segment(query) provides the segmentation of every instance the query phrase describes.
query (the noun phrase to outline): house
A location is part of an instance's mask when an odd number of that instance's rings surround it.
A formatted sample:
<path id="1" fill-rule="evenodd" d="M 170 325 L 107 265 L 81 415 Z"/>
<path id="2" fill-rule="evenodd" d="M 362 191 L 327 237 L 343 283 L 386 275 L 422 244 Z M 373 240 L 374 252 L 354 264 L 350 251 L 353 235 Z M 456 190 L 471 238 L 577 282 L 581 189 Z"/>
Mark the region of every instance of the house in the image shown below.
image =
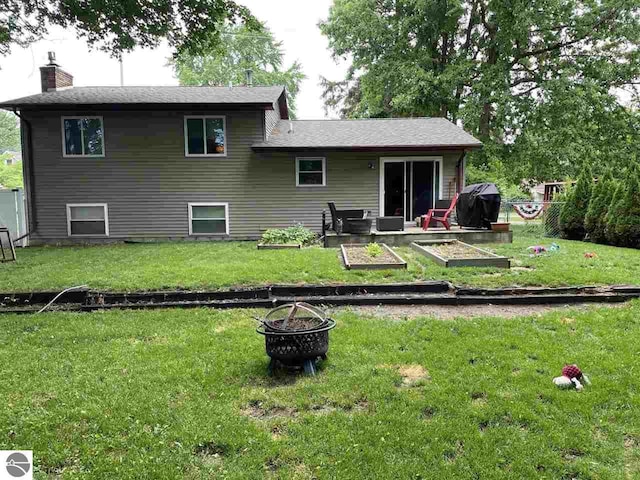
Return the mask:
<path id="1" fill-rule="evenodd" d="M 342 120 L 290 120 L 284 87 L 73 87 L 73 77 L 53 61 L 41 68 L 42 93 L 1 103 L 0 108 L 13 111 L 20 116 L 23 139 L 23 164 L 31 243 L 99 242 L 144 239 L 253 239 L 267 228 L 288 226 L 300 222 L 320 232 L 322 212 L 332 200 L 341 208 L 364 208 L 376 215 L 401 215 L 408 222 L 442 200 L 446 201 L 464 186 L 465 153 L 482 147 L 480 142 L 457 126 L 442 118 Z"/>
<path id="2" fill-rule="evenodd" d="M 1 157 L 5 166 L 14 165 L 22 161 L 20 152 L 10 151 L 5 151 L 0 153 L 0 159 Z"/>
<path id="3" fill-rule="evenodd" d="M 534 201 L 539 202 L 549 202 L 553 201 L 554 195 L 563 192 L 568 185 L 575 185 L 575 181 L 567 182 L 569 181 L 550 181 L 552 182 L 547 182 L 536 185 L 531 191 Z M 595 178 L 594 181 L 598 181 Z"/>

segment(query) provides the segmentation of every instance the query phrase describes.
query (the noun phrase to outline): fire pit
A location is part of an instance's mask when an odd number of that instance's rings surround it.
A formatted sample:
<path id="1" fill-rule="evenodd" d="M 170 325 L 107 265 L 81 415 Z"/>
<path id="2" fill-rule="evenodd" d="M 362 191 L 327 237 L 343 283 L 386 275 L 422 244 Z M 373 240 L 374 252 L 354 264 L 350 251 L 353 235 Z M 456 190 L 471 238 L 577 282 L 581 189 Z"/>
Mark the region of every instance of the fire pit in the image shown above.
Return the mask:
<path id="1" fill-rule="evenodd" d="M 323 311 L 306 303 L 295 302 L 297 303 L 283 305 L 272 310 L 265 316 L 264 320 L 258 319 L 262 324 L 256 331 L 260 334 L 265 336 L 266 353 L 271 359 L 269 366 L 270 375 L 276 367 L 281 366 L 288 368 L 303 368 L 306 374 L 315 375 L 316 369 L 316 362 L 318 358 L 325 359 L 329 345 L 329 330 L 335 327 L 335 321 L 327 317 Z"/>

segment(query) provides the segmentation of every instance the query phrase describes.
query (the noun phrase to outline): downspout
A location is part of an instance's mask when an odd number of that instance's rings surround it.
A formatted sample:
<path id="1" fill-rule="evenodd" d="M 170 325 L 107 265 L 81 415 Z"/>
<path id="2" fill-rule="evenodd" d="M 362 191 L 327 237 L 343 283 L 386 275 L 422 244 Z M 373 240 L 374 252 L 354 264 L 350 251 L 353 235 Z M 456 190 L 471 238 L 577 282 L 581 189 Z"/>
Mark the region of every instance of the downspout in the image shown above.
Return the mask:
<path id="1" fill-rule="evenodd" d="M 25 188 L 27 195 L 27 212 L 29 224 L 28 232 L 20 238 L 33 234 L 37 231 L 36 197 L 35 190 L 35 181 L 33 163 L 33 157 L 32 126 L 29 120 L 28 121 L 15 107 L 12 112 L 21 120 L 22 146 L 23 153 L 25 153 L 23 160 L 23 176 L 25 180 Z M 26 139 L 24 134 L 26 130 Z"/>
<path id="2" fill-rule="evenodd" d="M 460 193 L 463 189 L 464 175 L 464 168 L 465 158 L 467 153 L 465 149 L 460 156 L 456 164 L 456 193 Z"/>

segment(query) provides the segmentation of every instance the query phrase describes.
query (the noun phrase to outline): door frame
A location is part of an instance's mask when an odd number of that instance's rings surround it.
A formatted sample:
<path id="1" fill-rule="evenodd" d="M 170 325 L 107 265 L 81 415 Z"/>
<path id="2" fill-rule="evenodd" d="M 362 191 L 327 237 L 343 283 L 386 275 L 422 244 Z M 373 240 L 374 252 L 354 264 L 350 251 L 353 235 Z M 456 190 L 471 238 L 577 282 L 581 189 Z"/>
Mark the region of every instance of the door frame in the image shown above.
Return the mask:
<path id="1" fill-rule="evenodd" d="M 435 209 L 435 200 L 442 200 L 444 182 L 443 181 L 444 176 L 443 163 L 443 156 L 401 156 L 397 157 L 379 157 L 379 215 L 384 217 L 384 197 L 385 193 L 384 188 L 385 183 L 384 172 L 385 163 L 399 163 L 401 162 L 405 164 L 404 171 L 403 211 L 405 212 L 405 222 L 410 223 L 406 221 L 406 215 L 407 207 L 406 203 L 407 179 L 407 162 L 418 161 L 428 161 L 438 163 L 440 172 L 438 186 L 438 198 L 435 196 L 435 188 L 433 194 L 433 204 Z M 434 169 L 434 178 L 435 176 L 435 167 Z M 435 177 L 433 181 L 435 186 Z"/>

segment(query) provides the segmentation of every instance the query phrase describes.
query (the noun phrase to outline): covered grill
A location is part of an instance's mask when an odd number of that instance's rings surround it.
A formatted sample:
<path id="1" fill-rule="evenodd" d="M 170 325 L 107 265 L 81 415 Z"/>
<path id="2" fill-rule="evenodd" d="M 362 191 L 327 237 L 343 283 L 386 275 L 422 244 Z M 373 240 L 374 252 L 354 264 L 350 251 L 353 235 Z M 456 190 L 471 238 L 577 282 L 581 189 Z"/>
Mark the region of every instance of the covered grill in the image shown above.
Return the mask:
<path id="1" fill-rule="evenodd" d="M 462 191 L 459 196 L 456 207 L 456 212 L 458 225 L 463 227 L 478 228 L 491 228 L 491 223 L 497 221 L 499 215 L 501 200 L 500 194 L 495 184 L 489 183 L 484 183 L 466 186 Z"/>
<path id="2" fill-rule="evenodd" d="M 259 319 L 262 325 L 256 329 L 258 333 L 265 336 L 266 353 L 271 359 L 269 367 L 270 374 L 279 363 L 288 367 L 302 367 L 307 374 L 315 375 L 315 363 L 318 358 L 326 359 L 329 343 L 329 330 L 335 327 L 335 321 L 327 317 L 323 311 L 306 303 L 297 302 L 280 306 L 270 311 L 263 320 Z"/>

